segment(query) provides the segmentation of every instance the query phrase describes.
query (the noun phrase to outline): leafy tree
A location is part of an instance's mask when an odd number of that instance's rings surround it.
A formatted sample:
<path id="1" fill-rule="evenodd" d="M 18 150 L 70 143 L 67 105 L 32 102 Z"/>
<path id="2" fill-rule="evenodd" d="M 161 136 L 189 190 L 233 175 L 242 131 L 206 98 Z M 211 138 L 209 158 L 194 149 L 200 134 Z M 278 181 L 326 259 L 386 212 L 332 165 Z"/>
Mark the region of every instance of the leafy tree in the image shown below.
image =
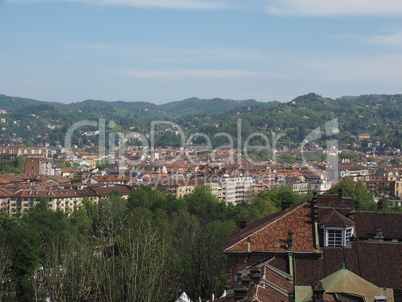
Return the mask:
<path id="1" fill-rule="evenodd" d="M 188 205 L 189 213 L 193 215 L 197 216 L 201 223 L 206 224 L 222 217 L 221 208 L 218 198 L 211 193 L 211 189 L 209 186 L 201 184 L 201 185 L 196 186 L 193 192 L 185 196 L 185 200 L 187 201 Z"/>
<path id="2" fill-rule="evenodd" d="M 137 207 L 141 207 L 149 209 L 157 202 L 163 203 L 166 198 L 166 196 L 161 192 L 155 189 L 151 186 L 143 186 L 145 187 L 136 188 L 131 191 L 128 200 L 128 208 L 131 210 Z"/>
<path id="3" fill-rule="evenodd" d="M 122 198 L 119 191 L 112 191 L 108 198 L 101 199 L 98 204 L 98 213 L 99 217 L 98 221 L 96 225 L 99 231 L 103 234 L 104 238 L 107 238 L 109 243 L 113 244 L 115 238 L 120 234 L 124 227 L 127 216 L 127 201 Z"/>
<path id="4" fill-rule="evenodd" d="M 319 162 L 321 161 L 319 157 L 313 154 L 309 154 L 306 159 L 308 160 L 306 161 L 312 161 Z"/>
<path id="5" fill-rule="evenodd" d="M 11 268 L 13 284 L 11 286 L 15 288 L 18 301 L 30 301 L 30 298 L 33 294 L 31 284 L 31 279 L 35 271 L 39 266 L 40 260 L 41 242 L 39 232 L 35 229 L 23 224 L 18 224 L 13 226 L 10 233 L 6 236 L 6 245 L 10 246 L 12 257 L 12 263 Z"/>
<path id="6" fill-rule="evenodd" d="M 353 204 L 357 201 L 360 201 L 360 210 L 376 210 L 377 206 L 374 201 L 374 197 L 372 193 L 368 191 L 368 190 L 365 186 L 361 181 L 356 182 L 347 179 L 342 181 L 334 187 L 333 187 L 325 193 L 332 194 L 337 194 L 339 188 L 342 188 L 343 196 L 347 197 L 351 197 Z"/>

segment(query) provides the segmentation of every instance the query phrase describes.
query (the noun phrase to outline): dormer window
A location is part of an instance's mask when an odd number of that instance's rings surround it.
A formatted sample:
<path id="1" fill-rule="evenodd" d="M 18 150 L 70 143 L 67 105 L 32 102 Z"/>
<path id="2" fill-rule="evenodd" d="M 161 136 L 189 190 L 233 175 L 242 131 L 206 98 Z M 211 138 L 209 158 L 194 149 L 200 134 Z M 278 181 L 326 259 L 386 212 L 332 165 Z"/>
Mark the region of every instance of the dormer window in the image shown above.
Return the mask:
<path id="1" fill-rule="evenodd" d="M 345 237 L 346 241 L 351 241 L 351 240 L 353 233 L 353 228 L 346 228 Z"/>
<path id="2" fill-rule="evenodd" d="M 351 240 L 353 233 L 353 227 L 340 228 L 338 227 L 328 227 L 322 226 L 319 230 L 319 234 L 320 246 L 329 247 L 342 247 L 346 246 L 346 243 Z"/>
<path id="3" fill-rule="evenodd" d="M 343 230 L 341 229 L 327 229 L 326 236 L 327 234 L 327 246 L 330 247 L 342 247 L 343 245 Z"/>

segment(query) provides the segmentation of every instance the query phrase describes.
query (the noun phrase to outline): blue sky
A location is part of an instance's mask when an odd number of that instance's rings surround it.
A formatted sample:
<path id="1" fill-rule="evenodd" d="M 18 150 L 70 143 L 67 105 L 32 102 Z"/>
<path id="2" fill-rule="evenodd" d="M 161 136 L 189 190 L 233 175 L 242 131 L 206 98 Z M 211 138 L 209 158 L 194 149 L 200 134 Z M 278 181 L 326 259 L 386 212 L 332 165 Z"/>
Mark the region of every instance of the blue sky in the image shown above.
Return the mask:
<path id="1" fill-rule="evenodd" d="M 0 0 L 0 94 L 33 98 L 45 101 L 74 102 L 90 99 L 136 101 L 159 103 L 181 100 L 189 97 L 243 99 L 253 98 L 262 101 L 289 101 L 299 95 L 311 92 L 334 98 L 344 95 L 355 95 L 377 93 L 393 94 L 402 92 L 402 1 L 397 0 L 167 0 Z"/>

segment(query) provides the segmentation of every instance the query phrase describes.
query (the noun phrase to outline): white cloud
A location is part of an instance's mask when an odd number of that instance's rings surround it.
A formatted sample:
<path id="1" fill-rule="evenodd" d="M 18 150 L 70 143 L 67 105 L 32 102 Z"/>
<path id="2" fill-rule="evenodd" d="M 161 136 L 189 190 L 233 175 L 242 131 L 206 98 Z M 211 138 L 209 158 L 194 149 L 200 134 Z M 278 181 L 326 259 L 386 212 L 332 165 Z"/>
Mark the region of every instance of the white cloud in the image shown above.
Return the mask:
<path id="1" fill-rule="evenodd" d="M 350 16 L 359 15 L 365 16 L 382 15 L 393 15 L 398 16 L 402 15 L 402 1 L 398 0 L 270 0 L 266 11 L 270 14 L 288 15 L 309 16 L 337 16 L 352 15 Z"/>
<path id="2" fill-rule="evenodd" d="M 255 72 L 246 70 L 225 70 L 203 69 L 181 69 L 177 70 L 168 70 L 164 71 L 158 70 L 118 70 L 117 72 L 122 75 L 130 77 L 143 78 L 165 78 L 169 79 L 174 78 L 223 78 L 246 77 L 251 77 L 259 75 Z"/>
<path id="3" fill-rule="evenodd" d="M 145 7 L 155 7 L 175 9 L 195 10 L 202 9 L 214 9 L 226 7 L 225 0 L 162 0 L 7 0 L 5 1 L 17 3 L 36 2 L 77 2 L 92 5 L 115 6 L 122 6 Z"/>
<path id="4" fill-rule="evenodd" d="M 374 35 L 366 36 L 351 34 L 337 35 L 336 38 L 340 38 L 364 44 L 377 45 L 396 47 L 402 47 L 402 30 L 401 30 L 388 34 L 378 34 Z"/>

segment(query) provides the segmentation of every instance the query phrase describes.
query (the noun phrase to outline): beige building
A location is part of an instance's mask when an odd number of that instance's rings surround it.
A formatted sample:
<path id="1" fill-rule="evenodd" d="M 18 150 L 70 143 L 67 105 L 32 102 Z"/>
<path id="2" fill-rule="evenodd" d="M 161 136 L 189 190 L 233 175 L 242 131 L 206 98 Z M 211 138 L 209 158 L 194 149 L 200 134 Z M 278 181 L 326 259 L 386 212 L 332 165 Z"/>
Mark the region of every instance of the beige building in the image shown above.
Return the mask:
<path id="1" fill-rule="evenodd" d="M 82 186 L 72 186 L 63 188 L 59 187 L 55 187 L 43 189 L 20 189 L 9 197 L 9 214 L 21 215 L 34 207 L 39 202 L 40 198 L 45 198 L 48 200 L 49 208 L 55 211 L 57 210 L 66 211 L 73 211 L 79 207 L 80 207 L 84 198 L 90 199 L 97 203 L 103 198 L 107 198 L 112 191 L 119 191 L 122 197 L 127 199 L 130 192 L 130 188 L 123 186 L 97 186 L 89 187 L 80 185 Z"/>
<path id="2" fill-rule="evenodd" d="M 172 195 L 176 196 L 176 198 L 181 198 L 186 195 L 192 193 L 197 185 L 202 183 L 204 182 L 194 179 L 172 180 L 168 178 L 164 178 L 159 180 L 158 180 L 155 185 L 158 190 L 165 192 Z"/>
<path id="3" fill-rule="evenodd" d="M 38 155 L 46 157 L 48 157 L 48 151 L 46 148 L 40 147 L 0 147 L 0 154 L 10 154 L 18 156 L 19 155 Z"/>
<path id="4" fill-rule="evenodd" d="M 215 182 L 205 183 L 210 186 L 213 194 L 217 196 L 219 200 L 224 201 L 227 203 L 231 203 L 235 205 L 241 202 L 247 202 L 249 197 L 248 194 L 254 193 L 255 182 L 252 177 L 222 177 L 219 181 Z"/>

